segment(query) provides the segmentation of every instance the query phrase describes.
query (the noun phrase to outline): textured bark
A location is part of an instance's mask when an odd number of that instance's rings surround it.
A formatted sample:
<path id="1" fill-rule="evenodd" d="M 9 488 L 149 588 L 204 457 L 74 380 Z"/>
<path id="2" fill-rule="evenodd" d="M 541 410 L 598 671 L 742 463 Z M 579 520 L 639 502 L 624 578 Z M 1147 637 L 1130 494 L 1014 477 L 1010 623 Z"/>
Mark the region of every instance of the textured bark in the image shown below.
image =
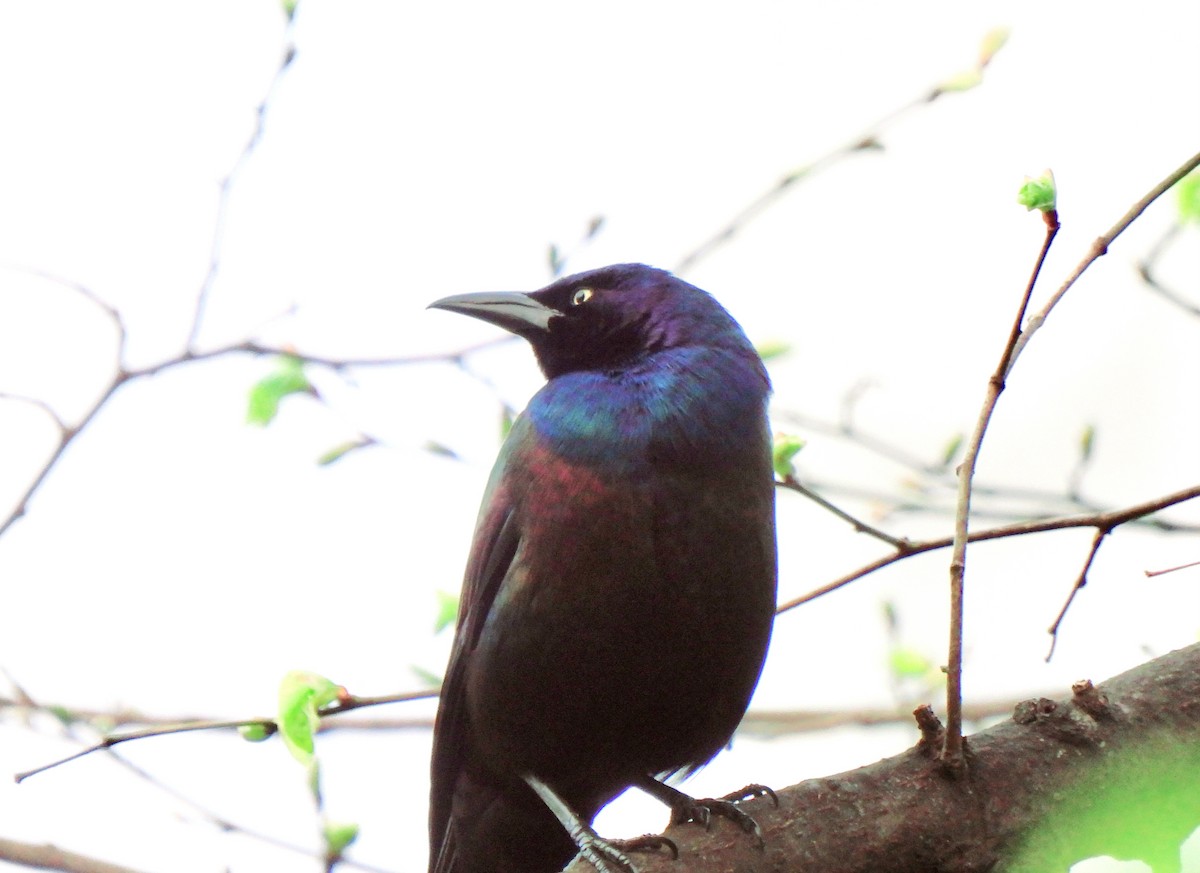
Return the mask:
<path id="1" fill-rule="evenodd" d="M 778 791 L 779 808 L 762 798 L 743 804 L 763 830 L 765 849 L 727 821 L 714 818 L 711 832 L 690 823 L 670 828 L 666 834 L 679 845 L 680 859 L 674 862 L 667 852 L 634 856 L 640 873 L 681 873 L 685 871 L 777 873 L 807 871 L 826 873 L 961 873 L 1004 869 L 1035 825 L 1043 869 L 1064 869 L 1074 860 L 1100 854 L 1118 855 L 1123 840 L 1137 841 L 1139 822 L 1131 815 L 1082 838 L 1070 813 L 1128 785 L 1114 774 L 1134 771 L 1148 779 L 1189 785 L 1167 814 L 1157 811 L 1152 824 L 1160 835 L 1165 829 L 1179 836 L 1161 855 L 1170 870 L 1171 853 L 1200 822 L 1200 647 L 1200 643 L 1157 659 L 1094 687 L 1088 682 L 1077 683 L 1070 698 L 1058 701 L 1041 698 L 1019 704 L 1010 720 L 967 738 L 968 774 L 958 781 L 944 774 L 924 743 L 890 759 L 838 775 L 811 780 Z M 577 859 L 568 869 L 572 873 L 592 873 L 592 867 Z"/>

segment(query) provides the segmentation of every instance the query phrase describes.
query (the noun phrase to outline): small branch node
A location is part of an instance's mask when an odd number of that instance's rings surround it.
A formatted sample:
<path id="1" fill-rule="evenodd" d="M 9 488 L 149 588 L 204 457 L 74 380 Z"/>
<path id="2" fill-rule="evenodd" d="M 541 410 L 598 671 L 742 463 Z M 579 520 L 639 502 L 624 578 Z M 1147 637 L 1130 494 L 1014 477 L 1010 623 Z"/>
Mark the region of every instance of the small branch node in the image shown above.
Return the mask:
<path id="1" fill-rule="evenodd" d="M 944 727 L 929 704 L 922 704 L 912 711 L 921 736 L 917 749 L 930 758 L 940 749 L 944 742 L 945 736 Z"/>
<path id="2" fill-rule="evenodd" d="M 1110 704 L 1108 697 L 1089 680 L 1078 680 L 1072 685 L 1073 701 L 1078 708 L 1096 720 L 1111 720 L 1114 715 L 1113 709 Z"/>

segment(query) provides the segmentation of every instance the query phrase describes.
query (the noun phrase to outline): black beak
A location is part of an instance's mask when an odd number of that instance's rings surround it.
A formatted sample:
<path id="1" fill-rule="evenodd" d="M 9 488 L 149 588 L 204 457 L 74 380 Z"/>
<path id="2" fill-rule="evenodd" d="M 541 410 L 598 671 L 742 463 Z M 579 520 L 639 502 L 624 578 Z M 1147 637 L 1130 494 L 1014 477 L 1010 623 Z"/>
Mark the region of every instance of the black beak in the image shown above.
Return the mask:
<path id="1" fill-rule="evenodd" d="M 438 308 L 474 317 L 498 326 L 522 337 L 528 338 L 547 333 L 550 320 L 561 314 L 556 310 L 546 306 L 526 294 L 517 292 L 484 292 L 449 296 L 431 303 L 428 308 Z"/>

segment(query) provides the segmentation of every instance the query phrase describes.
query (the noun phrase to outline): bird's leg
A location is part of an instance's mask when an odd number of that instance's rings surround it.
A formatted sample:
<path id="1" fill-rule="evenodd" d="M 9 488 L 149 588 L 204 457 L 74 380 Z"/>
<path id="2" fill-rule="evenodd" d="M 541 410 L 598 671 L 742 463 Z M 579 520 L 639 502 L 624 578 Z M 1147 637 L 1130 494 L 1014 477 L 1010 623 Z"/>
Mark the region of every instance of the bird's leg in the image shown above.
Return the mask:
<path id="1" fill-rule="evenodd" d="M 637 869 L 625 852 L 654 850 L 666 845 L 678 858 L 678 849 L 670 838 L 648 835 L 630 840 L 610 841 L 601 837 L 552 789 L 545 783 L 530 774 L 522 778 L 532 788 L 567 831 L 578 848 L 581 856 L 595 867 L 599 873 L 638 873 Z"/>
<path id="2" fill-rule="evenodd" d="M 740 801 L 759 796 L 769 796 L 777 807 L 778 799 L 774 791 L 765 785 L 754 784 L 720 798 L 697 799 L 648 775 L 636 783 L 638 787 L 670 807 L 672 811 L 670 823 L 674 825 L 689 821 L 697 822 L 709 830 L 711 814 L 715 814 L 727 818 L 747 833 L 754 835 L 760 848 L 765 845 L 761 830 L 755 820 L 737 805 Z"/>

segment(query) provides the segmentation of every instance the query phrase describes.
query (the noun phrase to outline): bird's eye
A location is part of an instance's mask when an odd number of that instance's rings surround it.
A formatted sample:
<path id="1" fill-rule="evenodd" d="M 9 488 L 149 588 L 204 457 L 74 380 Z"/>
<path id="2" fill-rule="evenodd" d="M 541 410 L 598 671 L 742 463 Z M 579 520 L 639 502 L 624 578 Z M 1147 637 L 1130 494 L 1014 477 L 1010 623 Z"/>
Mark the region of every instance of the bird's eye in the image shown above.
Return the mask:
<path id="1" fill-rule="evenodd" d="M 584 287 L 576 290 L 571 299 L 572 305 L 580 305 L 591 299 L 594 294 L 593 289 Z"/>

